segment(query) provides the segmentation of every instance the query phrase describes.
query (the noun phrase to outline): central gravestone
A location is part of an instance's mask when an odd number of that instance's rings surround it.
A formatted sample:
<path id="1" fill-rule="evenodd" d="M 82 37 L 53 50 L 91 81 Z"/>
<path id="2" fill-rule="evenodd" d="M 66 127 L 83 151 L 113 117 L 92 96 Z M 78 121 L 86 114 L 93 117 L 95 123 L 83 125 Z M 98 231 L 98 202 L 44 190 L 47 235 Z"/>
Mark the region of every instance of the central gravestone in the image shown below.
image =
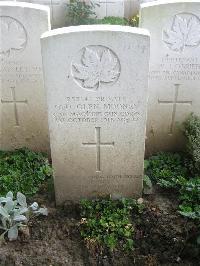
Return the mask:
<path id="1" fill-rule="evenodd" d="M 48 98 L 49 122 L 53 165 L 55 172 L 55 186 L 57 203 L 59 204 L 66 200 L 75 200 L 86 197 L 104 196 L 109 194 L 115 197 L 140 195 L 142 188 L 145 131 L 147 99 L 147 85 L 149 50 L 149 37 L 146 31 L 128 27 L 112 26 L 82 26 L 60 29 L 45 33 L 42 37 L 42 48 L 45 82 Z"/>

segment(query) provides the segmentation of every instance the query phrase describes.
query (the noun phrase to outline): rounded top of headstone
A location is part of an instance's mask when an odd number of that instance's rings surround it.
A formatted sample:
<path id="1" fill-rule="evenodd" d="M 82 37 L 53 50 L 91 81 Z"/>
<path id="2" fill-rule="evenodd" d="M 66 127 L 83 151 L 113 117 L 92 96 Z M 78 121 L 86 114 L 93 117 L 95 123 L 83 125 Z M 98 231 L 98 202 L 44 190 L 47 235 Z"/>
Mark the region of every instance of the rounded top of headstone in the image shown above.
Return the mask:
<path id="1" fill-rule="evenodd" d="M 187 3 L 191 3 L 189 4 L 196 3 L 200 3 L 200 1 L 198 0 L 157 0 L 159 1 L 155 1 L 144 3 L 143 3 L 140 5 L 141 9 L 144 8 L 148 7 L 152 7 L 162 5 L 172 4 L 176 4 L 181 3 L 179 4 Z"/>
<path id="2" fill-rule="evenodd" d="M 80 26 L 74 26 L 61 28 L 45 32 L 41 37 L 42 39 L 45 38 L 56 36 L 64 34 L 76 33 L 83 32 L 117 32 L 130 33 L 147 36 L 150 36 L 150 34 L 148 30 L 140 28 L 131 27 L 127 26 L 111 25 L 82 25 Z"/>
<path id="3" fill-rule="evenodd" d="M 39 10 L 45 11 L 49 13 L 50 12 L 50 8 L 47 6 L 42 5 L 38 4 L 35 4 L 23 2 L 7 1 L 4 1 L 0 2 L 0 7 L 4 6 L 7 7 L 18 7 L 27 8 Z"/>

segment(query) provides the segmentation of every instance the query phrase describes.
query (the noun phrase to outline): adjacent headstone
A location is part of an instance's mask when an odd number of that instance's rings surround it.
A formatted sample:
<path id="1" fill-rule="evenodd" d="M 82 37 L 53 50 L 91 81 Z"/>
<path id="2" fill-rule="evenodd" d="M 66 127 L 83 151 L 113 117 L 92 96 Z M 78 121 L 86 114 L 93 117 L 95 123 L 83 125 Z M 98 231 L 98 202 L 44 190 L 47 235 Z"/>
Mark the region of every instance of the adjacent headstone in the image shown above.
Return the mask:
<path id="1" fill-rule="evenodd" d="M 96 7 L 95 11 L 98 18 L 102 18 L 110 16 L 120 17 L 124 17 L 124 0 L 114 1 L 116 0 L 95 0 L 94 3 L 97 4 Z"/>
<path id="2" fill-rule="evenodd" d="M 148 29 L 151 34 L 151 47 L 150 70 L 149 93 L 148 121 L 147 130 L 147 153 L 150 154 L 160 151 L 166 150 L 170 151 L 183 149 L 184 140 L 181 132 L 180 125 L 191 112 L 200 115 L 200 22 L 200 1 L 187 1 L 159 1 L 142 5 L 141 14 L 141 26 Z"/>
<path id="3" fill-rule="evenodd" d="M 49 7 L 50 9 L 51 28 L 57 28 L 66 26 L 67 20 L 67 11 L 68 9 L 67 4 L 69 4 L 70 0 L 23 0 L 23 2 L 26 2 L 34 4 L 44 5 Z M 12 0 L 15 1 L 21 2 L 20 0 Z M 4 1 L 5 0 L 0 0 L 0 1 Z"/>
<path id="4" fill-rule="evenodd" d="M 40 37 L 42 33 L 49 29 L 49 12 L 48 8 L 43 6 L 24 3 L 4 2 L 0 2 L 0 92 L 0 117 L 1 121 L 0 128 L 0 149 L 7 150 L 11 150 L 16 148 L 27 147 L 34 150 L 49 151 L 49 144 L 46 101 L 43 79 L 42 64 L 40 41 Z"/>
<path id="5" fill-rule="evenodd" d="M 91 197 L 109 195 L 115 197 L 140 195 L 142 188 L 143 165 L 147 99 L 147 85 L 149 50 L 149 37 L 147 31 L 128 27 L 116 26 L 102 26 L 96 25 L 64 28 L 45 33 L 42 37 L 42 48 L 45 83 L 47 91 L 52 159 L 55 172 L 55 186 L 57 203 L 61 204 L 65 200 L 75 200 L 85 197 Z"/>
<path id="6" fill-rule="evenodd" d="M 124 17 L 127 18 L 134 18 L 132 17 L 138 15 L 140 7 L 140 0 L 125 0 L 124 4 L 125 8 Z"/>

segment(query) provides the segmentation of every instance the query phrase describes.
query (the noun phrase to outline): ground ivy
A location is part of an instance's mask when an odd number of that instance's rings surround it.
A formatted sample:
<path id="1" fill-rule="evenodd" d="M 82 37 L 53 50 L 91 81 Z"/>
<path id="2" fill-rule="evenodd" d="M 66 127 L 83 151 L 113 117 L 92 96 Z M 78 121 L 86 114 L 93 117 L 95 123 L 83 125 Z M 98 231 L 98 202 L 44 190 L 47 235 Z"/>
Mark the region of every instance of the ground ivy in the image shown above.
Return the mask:
<path id="1" fill-rule="evenodd" d="M 93 248 L 99 246 L 105 248 L 107 248 L 112 251 L 116 248 L 121 248 L 125 250 L 129 250 L 133 249 L 134 245 L 134 226 L 131 220 L 131 212 L 134 208 L 138 212 L 142 212 L 143 206 L 142 204 L 138 204 L 136 200 L 130 199 L 113 200 L 109 199 L 101 199 L 97 200 L 85 200 L 81 201 L 81 214 L 80 231 L 82 236 L 89 247 L 93 246 Z"/>
<path id="2" fill-rule="evenodd" d="M 0 151 L 0 195 L 5 195 L 8 191 L 13 191 L 14 195 L 19 191 L 23 192 L 27 196 L 34 195 L 38 191 L 40 186 L 44 181 L 47 178 L 51 177 L 52 173 L 52 170 L 47 158 L 41 153 L 37 153 L 26 149 L 20 149 L 15 151 L 10 152 Z"/>

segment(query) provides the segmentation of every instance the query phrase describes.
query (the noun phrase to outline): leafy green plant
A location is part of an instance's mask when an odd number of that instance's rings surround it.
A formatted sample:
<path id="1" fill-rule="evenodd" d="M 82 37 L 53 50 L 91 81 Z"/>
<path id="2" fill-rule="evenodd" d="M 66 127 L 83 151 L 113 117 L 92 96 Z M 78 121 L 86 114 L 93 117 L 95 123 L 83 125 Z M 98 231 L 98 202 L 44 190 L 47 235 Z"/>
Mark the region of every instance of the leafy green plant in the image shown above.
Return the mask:
<path id="1" fill-rule="evenodd" d="M 0 151 L 0 195 L 5 195 L 9 191 L 13 191 L 14 195 L 19 191 L 20 191 L 28 196 L 33 195 L 38 191 L 40 186 L 46 178 L 51 177 L 52 173 L 52 169 L 49 164 L 48 160 L 43 154 L 39 153 L 33 152 L 27 149 L 22 149 L 10 152 Z"/>
<path id="2" fill-rule="evenodd" d="M 133 249 L 134 243 L 134 227 L 131 221 L 130 216 L 133 209 L 138 212 L 142 212 L 143 208 L 143 204 L 138 204 L 136 200 L 130 199 L 115 200 L 107 199 L 103 199 L 99 200 L 85 200 L 81 201 L 81 214 L 80 231 L 82 236 L 86 242 L 88 246 L 100 246 L 112 250 L 117 247 L 121 247 L 125 250 Z"/>
<path id="3" fill-rule="evenodd" d="M 191 176 L 194 176 L 181 184 L 180 195 L 181 204 L 179 205 L 180 210 L 180 214 L 186 217 L 200 220 L 200 117 L 199 117 L 191 113 L 183 124 L 183 132 L 186 138 L 186 152 L 187 156 L 186 165 L 189 170 Z"/>
<path id="4" fill-rule="evenodd" d="M 143 178 L 143 194 L 152 194 L 153 190 L 153 185 L 151 180 L 149 176 L 145 174 Z M 150 161 L 146 160 L 144 162 L 144 171 L 146 172 L 149 166 L 149 162 Z"/>
<path id="5" fill-rule="evenodd" d="M 178 189 L 180 185 L 179 186 L 180 182 L 184 182 L 188 175 L 188 171 L 184 163 L 184 157 L 177 153 L 165 153 L 163 152 L 151 157 L 150 157 L 148 161 L 148 165 L 145 170 L 147 176 L 155 183 L 156 183 L 162 187 L 167 188 L 174 188 Z"/>
<path id="6" fill-rule="evenodd" d="M 179 213 L 186 218 L 194 220 L 197 226 L 197 227 L 196 231 L 192 232 L 193 237 L 195 241 L 192 242 L 194 243 L 190 243 L 195 247 L 196 247 L 200 246 L 200 177 L 195 177 L 186 181 L 181 184 L 181 188 L 179 191 L 179 198 L 180 202 L 179 209 Z"/>
<path id="7" fill-rule="evenodd" d="M 183 132 L 186 138 L 186 143 L 187 141 L 186 147 L 186 151 L 188 155 L 189 159 L 187 164 L 191 172 L 195 175 L 200 176 L 200 117 L 197 116 L 193 114 L 190 114 L 189 116 L 183 124 Z"/>
<path id="8" fill-rule="evenodd" d="M 134 19 L 132 22 L 132 20 L 128 20 L 125 18 L 111 16 L 107 17 L 102 18 L 104 19 L 91 18 L 87 20 L 87 24 L 103 24 L 114 25 L 131 26 L 136 27 L 136 24 L 138 28 L 138 26 L 136 20 L 134 23 Z"/>
<path id="9" fill-rule="evenodd" d="M 128 25 L 128 21 L 124 18 L 119 17 L 115 17 L 109 16 L 111 17 L 106 17 L 102 19 L 97 20 L 97 21 L 96 25 L 97 23 L 99 24 L 103 24 L 118 25 Z"/>
<path id="10" fill-rule="evenodd" d="M 175 189 L 178 195 L 180 203 L 179 209 L 179 213 L 184 216 L 195 219 L 200 217 L 200 178 L 198 177 L 190 178 L 190 171 L 186 168 L 188 164 L 188 160 L 180 154 L 176 153 L 159 153 L 159 154 L 150 158 L 146 163 L 145 171 L 150 179 L 159 185 L 164 188 L 168 188 Z"/>
<path id="11" fill-rule="evenodd" d="M 143 186 L 146 188 L 151 189 L 152 187 L 152 183 L 150 178 L 146 175 L 144 175 L 143 182 Z"/>
<path id="12" fill-rule="evenodd" d="M 1 234 L 0 239 L 2 240 L 6 234 L 7 234 L 9 241 L 17 240 L 18 236 L 19 230 L 23 228 L 28 226 L 28 222 L 29 220 L 32 216 L 36 216 L 41 214 L 44 215 L 48 215 L 47 209 L 45 208 L 39 208 L 38 204 L 35 202 L 28 207 L 26 200 L 26 196 L 19 192 L 18 191 L 16 200 L 14 200 L 13 195 L 11 191 L 7 193 L 6 197 L 0 197 L 0 230 L 5 231 Z"/>
<path id="13" fill-rule="evenodd" d="M 180 154 L 175 153 L 161 153 L 157 155 L 150 158 L 148 162 L 148 166 L 145 171 L 146 173 L 151 179 L 162 187 L 175 189 L 175 193 L 176 192 L 179 199 L 179 213 L 183 216 L 194 221 L 197 226 L 196 231 L 192 233 L 195 240 L 194 246 L 200 246 L 200 118 L 192 113 L 183 124 L 183 132 L 186 138 L 186 150 L 184 156 Z"/>
<path id="14" fill-rule="evenodd" d="M 71 0 L 69 4 L 67 4 L 68 10 L 68 16 L 70 20 L 70 24 L 73 25 L 81 25 L 90 24 L 90 19 L 95 16 L 95 12 L 94 11 L 96 4 L 91 1 L 77 0 Z"/>
<path id="15" fill-rule="evenodd" d="M 179 192 L 180 196 L 179 196 L 181 203 L 181 204 L 179 207 L 180 210 L 179 213 L 184 216 L 189 218 L 196 219 L 200 219 L 200 178 L 198 177 L 194 178 L 190 178 L 192 179 L 186 181 L 183 183 Z"/>

